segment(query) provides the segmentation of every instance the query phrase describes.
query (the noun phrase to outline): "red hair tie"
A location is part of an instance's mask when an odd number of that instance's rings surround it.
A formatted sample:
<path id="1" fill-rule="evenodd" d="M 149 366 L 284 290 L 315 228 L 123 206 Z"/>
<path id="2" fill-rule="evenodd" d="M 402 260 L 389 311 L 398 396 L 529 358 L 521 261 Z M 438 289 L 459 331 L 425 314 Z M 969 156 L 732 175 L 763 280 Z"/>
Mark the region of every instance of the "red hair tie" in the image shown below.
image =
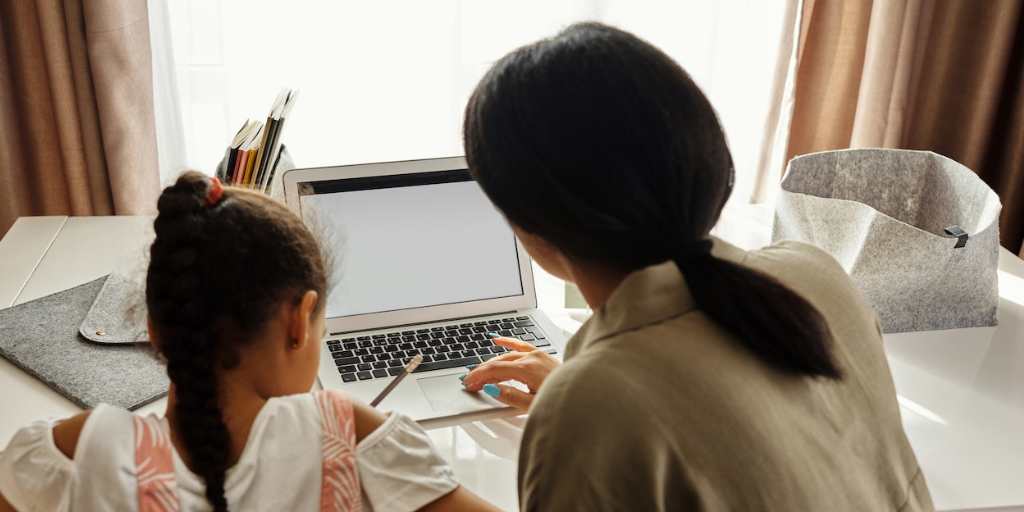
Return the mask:
<path id="1" fill-rule="evenodd" d="M 206 198 L 207 206 L 214 206 L 219 202 L 223 194 L 224 189 L 222 184 L 218 177 L 211 177 L 209 189 Z"/>

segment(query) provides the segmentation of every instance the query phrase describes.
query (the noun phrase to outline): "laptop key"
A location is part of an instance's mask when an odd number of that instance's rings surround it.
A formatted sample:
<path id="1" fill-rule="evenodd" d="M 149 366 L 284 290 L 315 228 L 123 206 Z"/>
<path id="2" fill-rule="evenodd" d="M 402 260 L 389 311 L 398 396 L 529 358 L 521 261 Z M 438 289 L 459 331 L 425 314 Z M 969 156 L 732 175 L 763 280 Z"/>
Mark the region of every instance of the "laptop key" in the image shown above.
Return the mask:
<path id="1" fill-rule="evenodd" d="M 502 323 L 501 326 L 502 329 L 511 329 L 514 327 L 511 323 L 505 322 L 507 323 Z"/>
<path id="2" fill-rule="evenodd" d="M 391 367 L 400 367 L 404 366 L 402 360 L 398 359 L 392 359 L 388 361 L 388 366 Z"/>
<path id="3" fill-rule="evenodd" d="M 370 353 L 373 354 L 380 354 L 384 352 L 384 348 L 380 346 L 377 346 L 370 348 Z"/>
<path id="4" fill-rule="evenodd" d="M 343 380 L 343 382 L 353 382 L 357 380 L 356 374 L 354 373 L 345 373 L 341 375 Z"/>
<path id="5" fill-rule="evenodd" d="M 369 336 L 365 336 L 365 335 L 363 336 L 358 336 L 356 339 L 360 341 L 369 340 L 372 338 Z"/>
<path id="6" fill-rule="evenodd" d="M 502 329 L 497 331 L 499 335 L 507 337 L 512 335 L 512 334 L 511 330 L 507 329 Z"/>
<path id="7" fill-rule="evenodd" d="M 371 354 L 368 354 L 361 357 L 361 361 L 366 363 L 370 363 L 376 361 L 376 356 L 375 356 Z"/>
<path id="8" fill-rule="evenodd" d="M 462 367 L 473 364 L 479 364 L 481 361 L 479 357 L 473 356 L 471 357 L 465 357 L 440 361 L 435 361 L 427 363 L 423 363 L 414 370 L 414 373 L 418 373 L 435 370 Z"/>
<path id="9" fill-rule="evenodd" d="M 429 355 L 421 355 L 422 359 L 422 362 L 432 362 L 433 360 L 433 356 Z"/>
<path id="10" fill-rule="evenodd" d="M 400 367 L 391 367 L 387 369 L 389 376 L 396 376 L 400 374 L 404 371 L 404 368 Z"/>
<path id="11" fill-rule="evenodd" d="M 425 355 L 431 355 L 435 353 L 436 352 L 435 348 L 429 347 L 421 349 L 421 353 Z"/>
<path id="12" fill-rule="evenodd" d="M 428 346 L 427 342 L 423 341 L 418 341 L 413 344 L 414 347 L 419 348 L 425 348 Z"/>
<path id="13" fill-rule="evenodd" d="M 550 342 L 546 339 L 538 339 L 531 342 L 535 347 L 543 347 L 550 346 Z"/>
<path id="14" fill-rule="evenodd" d="M 367 371 L 372 369 L 372 366 L 368 363 L 359 363 L 361 364 L 357 364 L 357 369 L 361 371 Z"/>
<path id="15" fill-rule="evenodd" d="M 358 364 L 360 361 L 358 357 L 351 357 L 347 358 L 335 358 L 335 364 L 339 366 L 343 366 L 352 365 Z"/>
<path id="16" fill-rule="evenodd" d="M 354 351 L 354 355 L 358 356 L 362 356 L 370 354 L 369 353 L 369 349 L 367 348 L 361 348 Z"/>
<path id="17" fill-rule="evenodd" d="M 418 329 L 414 332 L 419 333 L 429 333 L 431 329 L 427 328 L 422 328 L 424 329 Z"/>
<path id="18" fill-rule="evenodd" d="M 414 331 L 410 330 L 405 330 L 407 331 L 403 331 L 400 333 L 404 336 L 413 335 L 416 333 Z"/>
<path id="19" fill-rule="evenodd" d="M 513 328 L 512 331 L 513 335 L 520 335 L 527 334 L 526 330 L 522 328 Z"/>
<path id="20" fill-rule="evenodd" d="M 529 320 L 529 317 L 527 316 L 520 316 L 516 317 L 516 320 Z"/>
<path id="21" fill-rule="evenodd" d="M 481 347 L 483 348 L 478 348 L 473 351 L 477 354 L 481 356 L 486 355 L 493 355 L 489 347 Z"/>
<path id="22" fill-rule="evenodd" d="M 329 339 L 331 340 L 327 340 L 326 343 L 331 346 L 340 345 L 341 343 L 341 341 L 337 339 Z"/>
<path id="23" fill-rule="evenodd" d="M 474 351 L 470 350 L 465 350 L 461 352 L 461 353 L 463 357 L 472 357 L 476 355 Z"/>
<path id="24" fill-rule="evenodd" d="M 353 373 L 357 371 L 355 366 L 353 365 L 346 365 L 342 366 L 338 366 L 339 372 L 342 373 Z"/>
<path id="25" fill-rule="evenodd" d="M 413 348 L 413 344 L 411 343 L 406 342 L 399 345 L 399 347 L 403 350 L 410 350 Z"/>
<path id="26" fill-rule="evenodd" d="M 401 336 L 402 335 L 398 332 L 391 332 L 386 335 L 388 339 L 389 338 L 396 338 Z"/>
<path id="27" fill-rule="evenodd" d="M 372 375 L 376 378 L 381 378 L 386 377 L 388 376 L 388 372 L 386 370 L 380 369 L 376 369 L 372 371 Z"/>
<path id="28" fill-rule="evenodd" d="M 359 380 L 368 380 L 372 378 L 372 375 L 370 371 L 361 371 L 356 374 Z"/>
<path id="29" fill-rule="evenodd" d="M 375 334 L 370 337 L 373 339 L 384 339 L 386 336 L 383 334 Z"/>
<path id="30" fill-rule="evenodd" d="M 486 361 L 498 356 L 496 354 L 488 353 L 480 355 L 481 360 Z"/>
<path id="31" fill-rule="evenodd" d="M 401 339 L 402 339 L 403 342 L 412 342 L 416 340 L 415 335 L 403 335 Z"/>
<path id="32" fill-rule="evenodd" d="M 432 327 L 431 330 L 433 332 L 439 331 L 443 331 L 444 329 L 444 327 L 438 326 L 436 327 Z"/>
<path id="33" fill-rule="evenodd" d="M 336 359 L 341 358 L 354 356 L 353 351 L 347 350 L 343 350 L 339 351 L 332 351 L 332 357 Z"/>
<path id="34" fill-rule="evenodd" d="M 386 361 L 378 361 L 373 363 L 373 367 L 376 369 L 382 369 L 387 367 L 388 366 Z"/>

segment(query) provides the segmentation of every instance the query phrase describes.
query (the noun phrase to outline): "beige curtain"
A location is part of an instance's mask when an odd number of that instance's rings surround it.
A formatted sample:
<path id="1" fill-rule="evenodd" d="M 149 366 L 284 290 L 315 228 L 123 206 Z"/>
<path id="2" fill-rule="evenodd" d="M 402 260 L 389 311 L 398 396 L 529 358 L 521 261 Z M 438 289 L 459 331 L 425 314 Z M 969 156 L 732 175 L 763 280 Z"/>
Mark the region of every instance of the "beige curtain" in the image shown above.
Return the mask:
<path id="1" fill-rule="evenodd" d="M 931 150 L 955 159 L 976 171 L 1002 198 L 1003 210 L 1000 225 L 1002 242 L 1009 250 L 1023 252 L 1024 234 L 1024 0 L 804 0 L 798 54 L 795 103 L 786 158 L 815 151 L 851 147 L 893 147 Z"/>
<path id="2" fill-rule="evenodd" d="M 0 0 L 0 237 L 19 216 L 63 214 L 78 215 L 136 214 L 153 211 L 159 188 L 153 105 L 151 60 L 146 0 Z"/>

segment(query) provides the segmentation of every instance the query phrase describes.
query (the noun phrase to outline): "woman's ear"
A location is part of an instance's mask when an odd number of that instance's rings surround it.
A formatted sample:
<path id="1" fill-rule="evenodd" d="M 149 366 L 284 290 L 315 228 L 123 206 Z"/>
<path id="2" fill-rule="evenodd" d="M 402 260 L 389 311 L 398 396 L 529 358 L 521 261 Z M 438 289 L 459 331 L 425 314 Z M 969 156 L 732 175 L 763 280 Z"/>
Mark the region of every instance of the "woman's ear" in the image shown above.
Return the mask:
<path id="1" fill-rule="evenodd" d="M 292 308 L 289 318 L 289 322 L 287 330 L 288 338 L 288 348 L 299 349 L 303 347 L 306 343 L 314 322 L 319 298 L 318 293 L 314 290 L 307 290 L 302 296 L 296 306 Z"/>

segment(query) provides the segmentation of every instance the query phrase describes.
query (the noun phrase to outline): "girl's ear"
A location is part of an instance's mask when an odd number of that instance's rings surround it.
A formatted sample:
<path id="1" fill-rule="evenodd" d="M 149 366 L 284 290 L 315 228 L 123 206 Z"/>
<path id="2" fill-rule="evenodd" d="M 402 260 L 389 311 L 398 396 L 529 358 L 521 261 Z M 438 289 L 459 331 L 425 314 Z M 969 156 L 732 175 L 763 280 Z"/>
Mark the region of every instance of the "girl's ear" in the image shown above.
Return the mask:
<path id="1" fill-rule="evenodd" d="M 318 293 L 314 290 L 307 290 L 300 299 L 297 305 L 293 308 L 289 317 L 287 347 L 291 349 L 298 349 L 303 348 L 313 327 L 314 315 L 316 311 L 318 303 Z M 319 339 L 319 332 L 317 336 Z"/>

